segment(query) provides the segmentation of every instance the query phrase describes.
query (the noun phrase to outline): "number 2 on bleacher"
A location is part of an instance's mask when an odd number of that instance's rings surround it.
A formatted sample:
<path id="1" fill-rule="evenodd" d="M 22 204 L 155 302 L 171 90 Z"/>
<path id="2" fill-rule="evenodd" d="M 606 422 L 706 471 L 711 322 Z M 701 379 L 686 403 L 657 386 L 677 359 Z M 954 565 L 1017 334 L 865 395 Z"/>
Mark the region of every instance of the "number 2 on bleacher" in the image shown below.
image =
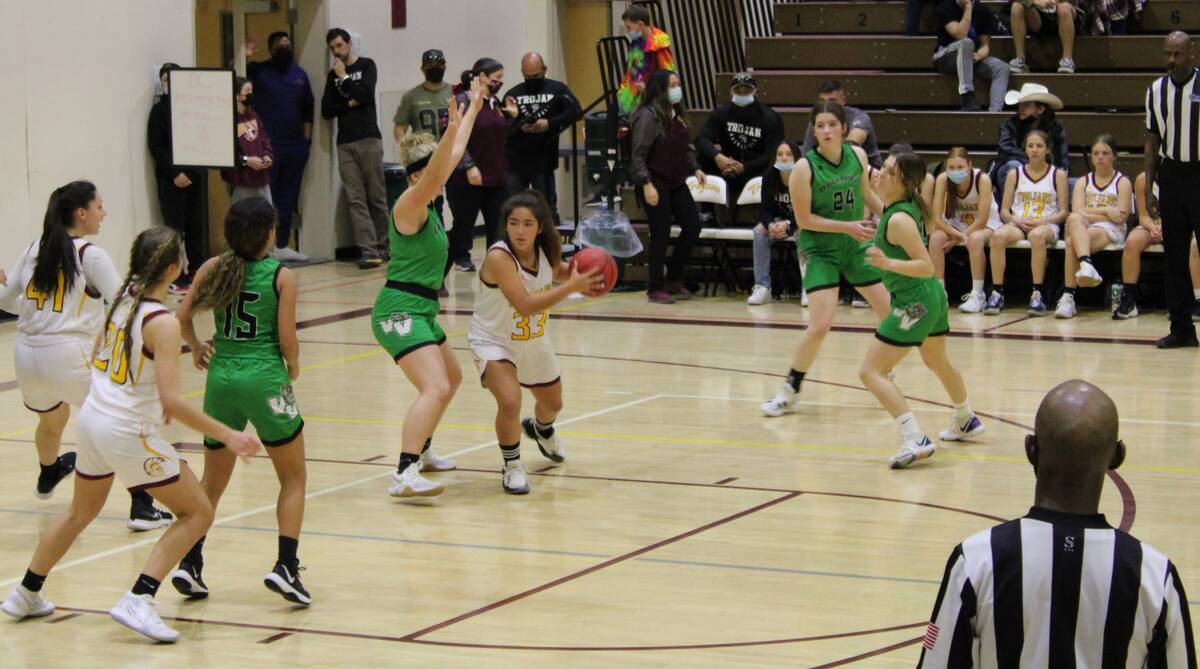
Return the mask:
<path id="1" fill-rule="evenodd" d="M 853 209 L 855 204 L 855 195 L 852 189 L 835 192 L 833 196 L 833 207 L 834 211 L 839 212 L 847 211 Z"/>

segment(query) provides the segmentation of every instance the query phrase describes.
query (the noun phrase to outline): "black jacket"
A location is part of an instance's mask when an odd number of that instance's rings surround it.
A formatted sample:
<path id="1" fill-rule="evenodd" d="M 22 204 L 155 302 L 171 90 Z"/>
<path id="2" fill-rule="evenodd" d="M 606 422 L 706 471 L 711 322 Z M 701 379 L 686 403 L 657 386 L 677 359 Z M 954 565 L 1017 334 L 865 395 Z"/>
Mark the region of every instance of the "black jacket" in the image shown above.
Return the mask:
<path id="1" fill-rule="evenodd" d="M 150 112 L 147 125 L 147 142 L 149 150 L 154 161 L 156 178 L 172 180 L 182 172 L 194 183 L 198 183 L 201 175 L 200 170 L 178 168 L 174 165 L 172 157 L 170 107 L 169 97 L 164 95 L 153 106 Z"/>
<path id="2" fill-rule="evenodd" d="M 1018 115 L 1015 114 L 999 126 L 998 141 L 997 166 L 1014 159 L 1023 163 L 1029 162 L 1024 150 L 1024 145 L 1027 134 L 1034 127 L 1029 123 L 1022 123 Z M 1051 144 L 1048 159 L 1052 164 L 1069 173 L 1069 153 L 1065 128 L 1054 118 L 1048 126 L 1040 128 L 1050 136 Z"/>
<path id="3" fill-rule="evenodd" d="M 766 168 L 774 163 L 774 151 L 784 139 L 784 129 L 781 117 L 768 106 L 757 102 L 745 107 L 727 104 L 716 107 L 708 117 L 695 142 L 698 153 L 711 161 L 719 153 L 745 164 L 745 174 L 754 175 L 762 173 Z"/>
<path id="4" fill-rule="evenodd" d="M 515 86 L 504 95 L 504 99 L 514 98 L 519 111 L 518 117 L 510 122 L 506 143 L 506 151 L 510 170 L 524 176 L 553 172 L 558 164 L 558 138 L 560 133 L 574 124 L 582 115 L 581 106 L 568 87 L 562 82 L 546 79 L 540 90 L 533 92 L 525 81 Z M 549 129 L 543 133 L 528 133 L 520 131 L 522 126 L 544 119 L 548 121 Z"/>

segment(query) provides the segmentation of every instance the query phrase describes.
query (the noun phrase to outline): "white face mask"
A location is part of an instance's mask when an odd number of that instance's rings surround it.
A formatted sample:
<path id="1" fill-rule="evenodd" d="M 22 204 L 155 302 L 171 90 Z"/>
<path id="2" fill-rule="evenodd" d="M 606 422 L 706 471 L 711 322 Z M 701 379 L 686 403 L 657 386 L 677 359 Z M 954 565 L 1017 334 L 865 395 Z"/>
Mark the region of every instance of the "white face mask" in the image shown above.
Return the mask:
<path id="1" fill-rule="evenodd" d="M 949 170 L 947 173 L 948 179 L 955 184 L 960 184 L 966 181 L 970 174 L 970 170 Z"/>
<path id="2" fill-rule="evenodd" d="M 683 98 L 682 88 L 677 86 L 669 88 L 668 94 L 668 98 L 671 104 L 679 104 Z"/>
<path id="3" fill-rule="evenodd" d="M 774 167 L 782 173 L 786 174 L 793 170 L 795 166 L 795 162 L 780 162 L 775 163 Z"/>
<path id="4" fill-rule="evenodd" d="M 752 95 L 732 95 L 732 103 L 737 106 L 741 107 L 745 107 L 753 104 L 755 97 Z"/>

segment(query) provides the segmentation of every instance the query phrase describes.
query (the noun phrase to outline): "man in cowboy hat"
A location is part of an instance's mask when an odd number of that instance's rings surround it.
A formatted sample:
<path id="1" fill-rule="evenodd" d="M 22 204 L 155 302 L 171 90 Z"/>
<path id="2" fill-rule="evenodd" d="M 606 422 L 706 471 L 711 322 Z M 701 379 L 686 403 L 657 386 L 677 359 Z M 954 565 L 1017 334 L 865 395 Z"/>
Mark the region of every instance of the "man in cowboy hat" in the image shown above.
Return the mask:
<path id="1" fill-rule="evenodd" d="M 992 176 L 994 184 L 1003 184 L 1008 172 L 1026 163 L 1028 159 L 1024 150 L 1025 137 L 1033 129 L 1041 130 L 1050 136 L 1051 144 L 1048 160 L 1057 167 L 1069 172 L 1069 158 L 1066 131 L 1056 118 L 1055 112 L 1063 108 L 1063 101 L 1041 84 L 1025 83 L 1019 91 L 1009 90 L 1005 96 L 1005 105 L 1017 107 L 1017 113 L 1002 123 L 999 128 L 998 139 L 998 151 Z"/>
<path id="2" fill-rule="evenodd" d="M 1081 16 L 1072 0 L 1012 0 L 1010 15 L 1015 57 L 1008 63 L 1013 73 L 1028 73 L 1029 69 L 1025 59 L 1025 39 L 1027 34 L 1034 37 L 1051 36 L 1057 33 L 1061 40 L 1063 55 L 1058 64 L 1057 72 L 1062 73 L 1074 73 L 1076 68 L 1073 58 L 1073 52 L 1075 36 Z"/>

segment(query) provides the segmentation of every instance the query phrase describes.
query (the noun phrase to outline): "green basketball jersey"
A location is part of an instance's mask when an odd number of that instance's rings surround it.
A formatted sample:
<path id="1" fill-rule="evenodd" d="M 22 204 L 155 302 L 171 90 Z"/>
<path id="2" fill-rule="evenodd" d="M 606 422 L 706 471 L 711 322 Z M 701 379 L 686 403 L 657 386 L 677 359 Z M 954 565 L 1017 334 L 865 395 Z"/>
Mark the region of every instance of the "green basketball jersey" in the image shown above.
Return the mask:
<path id="1" fill-rule="evenodd" d="M 388 227 L 390 258 L 386 276 L 389 281 L 415 284 L 436 291 L 442 287 L 445 267 L 448 256 L 448 238 L 442 222 L 435 209 L 431 207 L 428 211 L 428 221 L 417 233 L 402 236 L 396 229 L 390 213 Z"/>
<path id="2" fill-rule="evenodd" d="M 240 291 L 231 304 L 224 308 L 214 310 L 215 326 L 214 347 L 216 356 L 243 357 L 266 357 L 279 358 L 281 354 L 279 346 L 277 277 L 282 268 L 279 262 L 269 257 L 255 261 L 246 261 L 243 283 Z"/>
<path id="3" fill-rule="evenodd" d="M 841 160 L 837 165 L 830 162 L 815 149 L 810 151 L 806 155 L 812 174 L 812 183 L 811 213 L 824 218 L 841 221 L 860 221 L 864 219 L 864 203 L 861 191 L 862 166 L 850 144 L 843 144 Z"/>
<path id="4" fill-rule="evenodd" d="M 906 200 L 894 203 L 886 208 L 878 225 L 874 245 L 882 251 L 886 257 L 899 260 L 910 260 L 911 258 L 903 248 L 887 241 L 887 233 L 891 217 L 895 214 L 902 212 L 911 216 L 916 223 L 923 243 L 928 245 L 923 221 L 919 206 L 914 202 Z M 881 278 L 888 291 L 894 295 L 920 288 L 926 283 L 937 280 L 928 277 L 918 278 L 881 270 Z"/>

